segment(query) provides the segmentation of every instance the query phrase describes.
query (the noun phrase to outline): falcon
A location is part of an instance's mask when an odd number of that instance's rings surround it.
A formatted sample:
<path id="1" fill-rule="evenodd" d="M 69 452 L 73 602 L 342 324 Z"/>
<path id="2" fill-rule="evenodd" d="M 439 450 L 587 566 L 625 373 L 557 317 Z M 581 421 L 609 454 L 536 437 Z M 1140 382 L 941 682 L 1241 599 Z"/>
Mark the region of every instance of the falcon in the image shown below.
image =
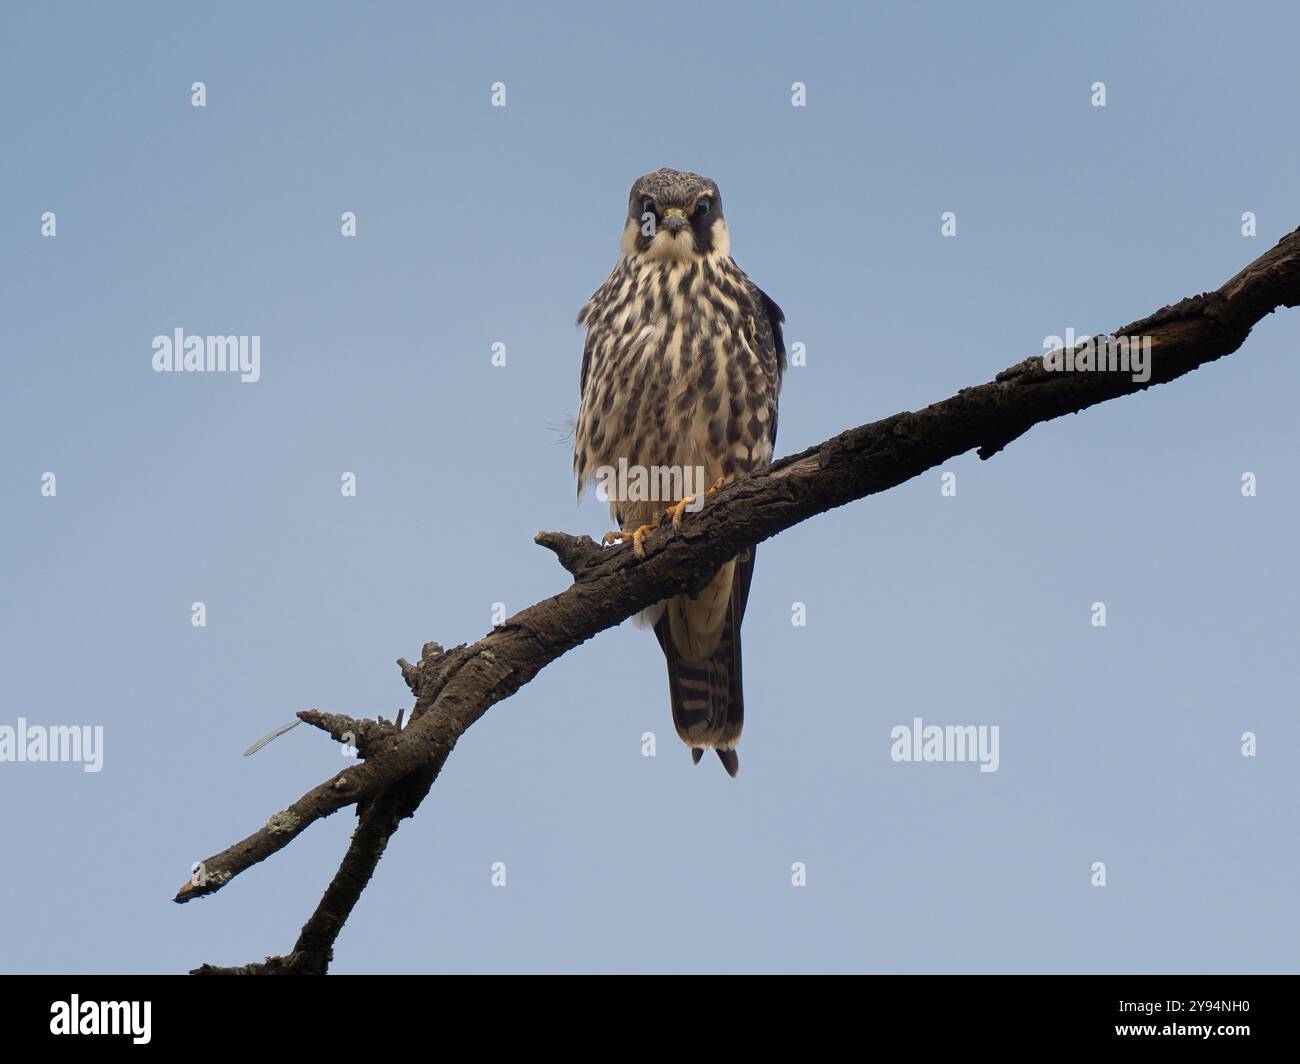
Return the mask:
<path id="1" fill-rule="evenodd" d="M 781 309 L 734 263 L 718 185 L 695 173 L 661 169 L 639 178 L 631 187 L 618 260 L 607 280 L 582 307 L 577 322 L 586 329 L 575 434 L 574 468 L 580 493 L 607 470 L 651 471 L 648 482 L 678 488 L 671 498 L 644 498 L 645 492 L 619 490 L 608 493 L 617 530 L 605 538 L 631 538 L 636 554 L 643 555 L 642 539 L 668 514 L 679 528 L 685 510 L 698 508 L 704 495 L 771 461 L 777 428 L 777 402 L 785 365 Z M 712 747 L 730 776 L 736 776 L 743 710 L 740 630 L 756 557 L 753 548 L 726 563 L 696 596 L 677 595 L 642 612 L 638 623 L 652 627 L 666 659 L 673 723 L 696 763 Z M 670 478 L 652 475 L 663 470 L 682 471 Z"/>

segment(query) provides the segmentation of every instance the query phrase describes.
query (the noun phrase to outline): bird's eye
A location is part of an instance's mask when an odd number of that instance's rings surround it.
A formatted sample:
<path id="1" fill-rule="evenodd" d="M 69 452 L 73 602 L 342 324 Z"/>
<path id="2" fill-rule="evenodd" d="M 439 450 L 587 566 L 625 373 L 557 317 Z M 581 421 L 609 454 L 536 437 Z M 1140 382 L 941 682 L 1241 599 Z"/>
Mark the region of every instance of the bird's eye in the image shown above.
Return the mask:
<path id="1" fill-rule="evenodd" d="M 641 208 L 643 213 L 655 214 L 655 201 L 651 197 L 647 197 L 642 200 Z"/>
<path id="2" fill-rule="evenodd" d="M 707 197 L 703 197 L 698 202 L 695 209 L 696 216 L 702 218 L 708 215 L 711 207 L 711 200 Z"/>

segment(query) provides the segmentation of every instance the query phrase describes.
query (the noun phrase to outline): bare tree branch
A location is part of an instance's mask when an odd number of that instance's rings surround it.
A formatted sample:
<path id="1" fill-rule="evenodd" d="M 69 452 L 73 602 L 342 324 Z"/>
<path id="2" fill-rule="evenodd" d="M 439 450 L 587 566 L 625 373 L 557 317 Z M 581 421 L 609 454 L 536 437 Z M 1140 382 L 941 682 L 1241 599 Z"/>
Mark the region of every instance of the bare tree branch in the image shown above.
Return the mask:
<path id="1" fill-rule="evenodd" d="M 335 935 L 378 861 L 390 834 L 378 829 L 414 812 L 458 738 L 494 704 L 510 696 L 554 659 L 647 606 L 677 593 L 696 593 L 727 559 L 809 517 L 895 486 L 973 448 L 987 460 L 1034 425 L 1174 379 L 1238 349 L 1257 322 L 1277 308 L 1300 306 L 1300 232 L 1298 228 L 1214 292 L 1185 299 L 1114 332 L 1114 336 L 1150 339 L 1152 373 L 1146 382 L 1118 372 L 1050 372 L 1040 356 L 1024 360 L 980 385 L 914 412 L 904 412 L 848 431 L 735 482 L 716 494 L 676 532 L 668 525 L 647 537 L 642 560 L 628 546 L 603 550 L 587 537 L 545 531 L 536 537 L 575 579 L 569 588 L 514 615 L 476 643 L 446 651 L 428 643 L 418 666 L 398 660 L 416 702 L 407 728 L 356 721 L 362 760 L 311 790 L 253 834 L 205 861 L 207 883 L 183 886 L 174 900 L 181 903 L 220 889 L 236 875 L 284 847 L 311 823 L 349 805 L 379 795 L 384 800 L 368 804 L 347 857 L 290 958 L 267 959 L 278 970 L 324 970 Z M 203 969 L 199 971 L 250 971 L 258 965 L 237 969 Z"/>
<path id="2" fill-rule="evenodd" d="M 358 825 L 342 862 L 319 905 L 302 929 L 290 955 L 269 957 L 263 962 L 228 968 L 204 965 L 190 972 L 196 975 L 236 974 L 325 974 L 333 955 L 333 945 L 362 892 L 368 884 L 390 838 L 404 818 L 412 816 L 428 792 L 441 767 L 441 762 L 424 767 L 371 799 L 363 799 L 358 804 Z"/>

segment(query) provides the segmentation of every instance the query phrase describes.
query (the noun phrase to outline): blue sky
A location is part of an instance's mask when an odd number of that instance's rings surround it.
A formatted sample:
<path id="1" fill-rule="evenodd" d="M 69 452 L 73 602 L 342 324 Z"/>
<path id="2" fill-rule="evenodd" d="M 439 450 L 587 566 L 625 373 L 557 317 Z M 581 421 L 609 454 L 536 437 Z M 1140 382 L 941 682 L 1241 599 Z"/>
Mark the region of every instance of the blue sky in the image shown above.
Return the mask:
<path id="1" fill-rule="evenodd" d="M 511 613 L 565 586 L 565 573 L 530 540 L 538 528 L 600 534 L 609 516 L 593 498 L 576 507 L 564 424 L 576 411 L 581 340 L 575 312 L 613 267 L 630 182 L 660 165 L 706 173 L 722 187 L 736 261 L 786 310 L 786 336 L 808 355 L 785 379 L 778 454 L 986 380 L 1060 333 L 1109 330 L 1222 282 L 1296 226 L 1296 11 L 1282 4 L 896 5 L 133 5 L 8 4 L 0 18 L 0 316 L 0 497 L 4 498 L 0 721 L 103 726 L 104 768 L 1 762 L 3 971 L 174 971 L 286 952 L 329 879 L 355 822 L 346 810 L 211 899 L 181 907 L 169 901 L 194 861 L 225 847 L 340 767 L 339 749 L 302 727 L 246 760 L 247 745 L 301 708 L 390 717 L 410 700 L 392 659 L 483 635 L 498 601 Z M 1298 567 L 1296 314 L 1262 322 L 1241 352 L 1169 385 L 1037 428 L 990 462 L 956 458 L 957 496 L 941 496 L 939 471 L 791 530 L 761 549 L 745 625 L 747 716 L 740 778 L 691 761 L 672 733 L 663 663 L 652 637 L 625 624 L 564 657 L 463 737 L 417 819 L 404 824 L 336 948 L 336 971 L 1294 971 L 1300 866 L 1294 854 Z M 152 372 L 152 338 L 176 330 L 261 337 L 261 380 Z M 889 729 L 913 721 L 999 726 L 1000 768 L 892 762 Z M 357 237 L 340 236 L 341 212 L 357 212 Z M 658 756 L 641 757 L 642 732 L 658 735 Z M 942 212 L 956 212 L 957 236 L 940 237 Z"/>

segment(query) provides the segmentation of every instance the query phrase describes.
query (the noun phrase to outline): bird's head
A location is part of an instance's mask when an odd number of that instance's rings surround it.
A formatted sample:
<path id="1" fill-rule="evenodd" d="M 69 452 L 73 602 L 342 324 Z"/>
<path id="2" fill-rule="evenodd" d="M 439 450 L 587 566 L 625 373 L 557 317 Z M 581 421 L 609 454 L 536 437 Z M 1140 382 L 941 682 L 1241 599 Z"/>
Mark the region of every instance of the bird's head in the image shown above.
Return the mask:
<path id="1" fill-rule="evenodd" d="M 723 216 L 720 192 L 713 181 L 700 175 L 664 168 L 640 177 L 631 188 L 627 218 L 620 247 L 625 255 L 669 262 L 687 262 L 695 258 L 714 254 L 729 255 L 729 237 Z"/>

